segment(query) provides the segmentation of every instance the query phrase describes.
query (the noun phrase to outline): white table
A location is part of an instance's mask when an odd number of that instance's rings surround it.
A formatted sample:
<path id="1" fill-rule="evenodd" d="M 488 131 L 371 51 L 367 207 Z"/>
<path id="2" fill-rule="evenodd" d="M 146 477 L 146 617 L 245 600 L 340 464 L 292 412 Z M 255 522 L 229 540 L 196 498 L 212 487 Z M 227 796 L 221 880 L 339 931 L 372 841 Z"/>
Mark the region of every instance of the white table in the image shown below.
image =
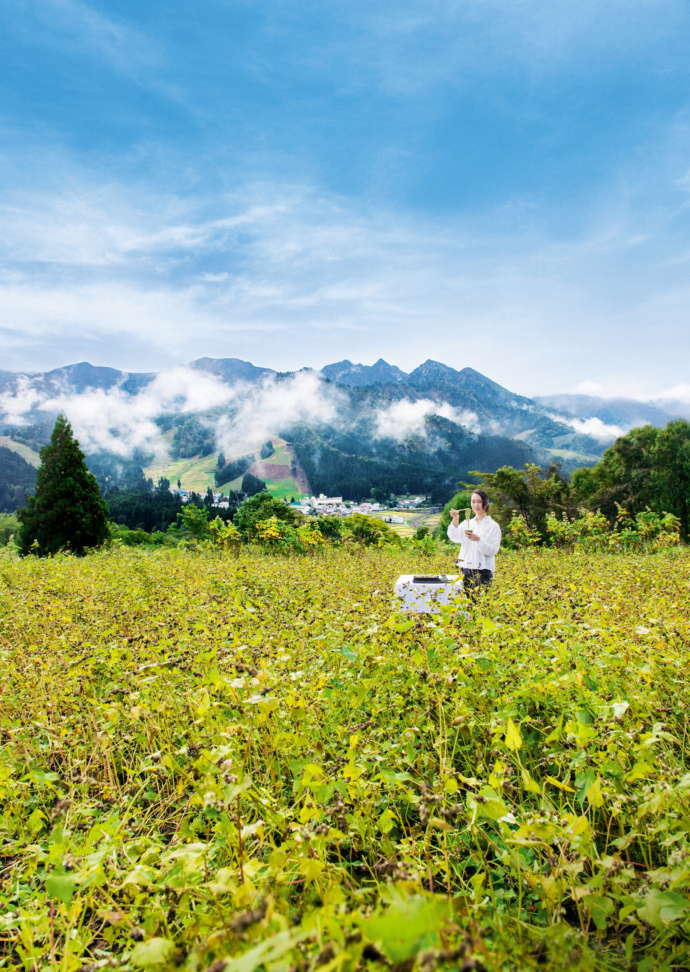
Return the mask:
<path id="1" fill-rule="evenodd" d="M 462 595 L 463 585 L 463 578 L 459 575 L 447 574 L 427 575 L 401 575 L 397 580 L 395 586 L 395 592 L 401 601 L 401 609 L 406 612 L 413 613 L 439 613 L 441 605 L 449 605 Z"/>

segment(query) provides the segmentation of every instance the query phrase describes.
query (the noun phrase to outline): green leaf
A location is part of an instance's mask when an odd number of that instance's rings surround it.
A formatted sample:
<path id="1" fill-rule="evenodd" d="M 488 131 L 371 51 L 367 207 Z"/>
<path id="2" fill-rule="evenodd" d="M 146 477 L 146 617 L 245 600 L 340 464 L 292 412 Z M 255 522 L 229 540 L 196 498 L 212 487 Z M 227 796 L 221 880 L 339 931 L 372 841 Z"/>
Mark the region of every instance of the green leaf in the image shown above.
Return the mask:
<path id="1" fill-rule="evenodd" d="M 41 830 L 45 819 L 45 814 L 40 809 L 36 808 L 29 817 L 27 821 L 27 825 L 31 833 L 35 835 Z"/>
<path id="2" fill-rule="evenodd" d="M 671 923 L 682 919 L 690 913 L 690 903 L 686 896 L 675 892 L 653 889 L 647 894 L 643 905 L 637 909 L 638 916 L 658 930 Z"/>
<path id="3" fill-rule="evenodd" d="M 626 782 L 634 782 L 641 779 L 649 778 L 654 772 L 652 765 L 644 761 L 636 761 L 631 770 L 626 774 L 625 779 Z"/>
<path id="4" fill-rule="evenodd" d="M 280 932 L 240 956 L 228 959 L 223 972 L 251 972 L 277 961 L 290 951 L 302 940 L 314 934 L 312 930 L 301 928 Z"/>
<path id="5" fill-rule="evenodd" d="M 38 769 L 31 769 L 28 774 L 28 778 L 37 786 L 48 786 L 60 780 L 60 775 L 53 771 L 45 771 Z"/>
<path id="6" fill-rule="evenodd" d="M 390 961 L 395 963 L 406 961 L 423 949 L 441 945 L 440 931 L 448 916 L 448 906 L 445 899 L 417 896 L 397 900 L 386 910 L 361 921 L 360 926 L 363 933 L 377 945 Z"/>
<path id="7" fill-rule="evenodd" d="M 467 799 L 469 807 L 476 807 L 478 814 L 484 818 L 497 821 L 504 817 L 509 811 L 508 807 L 495 791 L 490 787 L 483 787 L 475 797 L 468 795 Z"/>
<path id="8" fill-rule="evenodd" d="M 551 784 L 564 791 L 573 793 L 576 792 L 571 786 L 560 781 L 551 775 L 547 775 L 545 778 L 546 781 Z"/>
<path id="9" fill-rule="evenodd" d="M 378 828 L 383 834 L 387 834 L 394 828 L 396 821 L 396 817 L 388 807 L 387 809 L 382 812 L 377 821 Z"/>
<path id="10" fill-rule="evenodd" d="M 488 618 L 481 618 L 479 622 L 483 633 L 487 634 L 492 635 L 498 630 L 500 626 L 495 620 Z"/>
<path id="11" fill-rule="evenodd" d="M 585 905 L 589 910 L 596 927 L 600 931 L 605 931 L 607 927 L 607 921 L 614 911 L 614 903 L 612 899 L 605 895 L 590 895 L 585 896 L 583 900 Z"/>
<path id="12" fill-rule="evenodd" d="M 577 788 L 577 800 L 580 805 L 582 805 L 586 798 L 587 792 L 596 780 L 596 772 L 590 767 L 589 767 L 578 775 L 575 780 L 575 784 Z"/>
<path id="13" fill-rule="evenodd" d="M 320 860 L 316 858 L 302 858 L 299 863 L 301 871 L 307 883 L 317 880 L 325 868 L 325 864 Z"/>
<path id="14" fill-rule="evenodd" d="M 218 870 L 213 881 L 208 882 L 206 886 L 215 895 L 220 895 L 235 891 L 237 886 L 237 869 L 227 867 L 223 867 Z M 275 866 L 272 860 L 271 865 Z"/>
<path id="15" fill-rule="evenodd" d="M 529 792 L 539 794 L 541 793 L 541 788 L 536 780 L 531 775 L 528 770 L 523 767 L 521 772 L 523 787 Z"/>
<path id="16" fill-rule="evenodd" d="M 585 793 L 585 796 L 589 804 L 594 808 L 599 808 L 603 805 L 604 801 L 601 789 L 601 782 L 598 776 L 594 781 L 590 784 Z"/>
<path id="17" fill-rule="evenodd" d="M 171 957 L 175 947 L 173 942 L 168 939 L 160 937 L 155 937 L 144 942 L 139 943 L 133 950 L 130 956 L 131 963 L 142 968 L 146 968 L 167 962 Z"/>
<path id="18" fill-rule="evenodd" d="M 76 880 L 72 877 L 68 875 L 64 875 L 52 874 L 46 878 L 45 884 L 47 893 L 49 898 L 69 904 L 71 901 L 77 886 Z"/>
<path id="19" fill-rule="evenodd" d="M 522 738 L 519 727 L 509 718 L 505 732 L 505 742 L 507 747 L 512 751 L 516 751 L 520 749 L 522 745 Z"/>

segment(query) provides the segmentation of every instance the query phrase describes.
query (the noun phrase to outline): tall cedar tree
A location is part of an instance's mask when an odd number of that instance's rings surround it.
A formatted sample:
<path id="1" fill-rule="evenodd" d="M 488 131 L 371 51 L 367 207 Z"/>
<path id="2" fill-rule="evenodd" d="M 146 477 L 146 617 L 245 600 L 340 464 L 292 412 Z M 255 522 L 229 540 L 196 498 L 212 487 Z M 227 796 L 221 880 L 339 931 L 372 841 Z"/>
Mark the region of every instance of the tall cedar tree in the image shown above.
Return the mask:
<path id="1" fill-rule="evenodd" d="M 57 419 L 53 430 L 50 444 L 41 450 L 41 465 L 38 471 L 36 489 L 24 508 L 17 512 L 22 525 L 19 534 L 20 554 L 34 553 L 46 556 L 65 549 L 82 556 L 86 549 L 100 546 L 108 536 L 107 509 L 94 476 L 88 471 L 83 454 L 66 418 L 61 414 Z"/>

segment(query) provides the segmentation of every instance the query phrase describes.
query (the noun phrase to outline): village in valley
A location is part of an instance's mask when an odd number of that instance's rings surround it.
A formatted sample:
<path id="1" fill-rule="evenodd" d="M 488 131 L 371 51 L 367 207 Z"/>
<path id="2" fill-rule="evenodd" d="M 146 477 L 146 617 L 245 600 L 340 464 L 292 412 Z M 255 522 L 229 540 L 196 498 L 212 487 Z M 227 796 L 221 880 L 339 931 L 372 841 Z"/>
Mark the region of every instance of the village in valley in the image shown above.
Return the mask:
<path id="1" fill-rule="evenodd" d="M 422 525 L 432 530 L 437 524 L 440 517 L 441 507 L 430 504 L 429 498 L 421 495 L 412 495 L 395 497 L 395 503 L 384 504 L 374 501 L 363 501 L 357 502 L 346 500 L 341 496 L 328 496 L 322 493 L 318 495 L 306 495 L 284 501 L 294 509 L 306 516 L 326 516 L 347 517 L 357 514 L 363 514 L 381 519 L 402 535 L 408 535 Z M 230 505 L 229 497 L 221 491 L 211 491 L 214 507 L 225 510 L 229 509 Z M 196 494 L 192 491 L 171 486 L 171 492 L 178 493 L 183 503 L 188 503 Z"/>

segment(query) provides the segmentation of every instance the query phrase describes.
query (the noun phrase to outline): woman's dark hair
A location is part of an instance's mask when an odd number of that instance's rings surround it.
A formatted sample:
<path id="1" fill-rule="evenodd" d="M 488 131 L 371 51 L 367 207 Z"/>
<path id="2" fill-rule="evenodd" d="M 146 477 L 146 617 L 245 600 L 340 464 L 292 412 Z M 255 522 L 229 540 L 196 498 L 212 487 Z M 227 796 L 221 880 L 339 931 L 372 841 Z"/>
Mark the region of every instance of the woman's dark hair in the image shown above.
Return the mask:
<path id="1" fill-rule="evenodd" d="M 488 494 L 484 490 L 480 489 L 472 489 L 472 495 L 478 495 L 482 502 L 483 511 L 487 512 L 489 508 L 490 504 Z"/>

